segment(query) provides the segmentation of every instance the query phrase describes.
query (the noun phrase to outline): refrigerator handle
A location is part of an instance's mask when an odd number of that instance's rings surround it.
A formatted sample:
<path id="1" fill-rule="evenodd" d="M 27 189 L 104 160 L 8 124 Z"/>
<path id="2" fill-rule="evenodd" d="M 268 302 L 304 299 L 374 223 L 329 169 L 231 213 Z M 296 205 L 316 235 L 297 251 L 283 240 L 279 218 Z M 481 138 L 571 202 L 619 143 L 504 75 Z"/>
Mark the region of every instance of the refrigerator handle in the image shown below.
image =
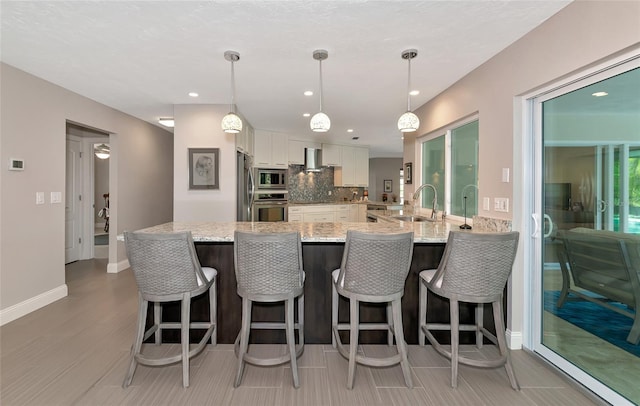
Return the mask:
<path id="1" fill-rule="evenodd" d="M 252 210 L 252 206 L 254 202 L 255 186 L 252 168 L 249 168 L 248 173 L 248 183 L 249 205 L 250 211 Z"/>

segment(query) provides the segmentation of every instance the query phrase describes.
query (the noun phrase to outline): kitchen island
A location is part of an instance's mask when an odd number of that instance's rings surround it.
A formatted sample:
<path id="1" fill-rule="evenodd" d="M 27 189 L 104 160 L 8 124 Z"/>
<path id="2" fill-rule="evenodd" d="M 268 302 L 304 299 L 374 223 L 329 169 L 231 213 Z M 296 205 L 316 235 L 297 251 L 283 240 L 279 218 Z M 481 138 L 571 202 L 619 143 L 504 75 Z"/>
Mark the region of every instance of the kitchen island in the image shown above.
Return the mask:
<path id="1" fill-rule="evenodd" d="M 458 224 L 447 222 L 420 222 L 386 221 L 377 223 L 288 223 L 284 222 L 168 223 L 140 230 L 144 232 L 159 233 L 191 231 L 202 266 L 215 267 L 218 271 L 218 343 L 233 343 L 240 329 L 241 319 L 241 299 L 236 293 L 236 282 L 234 269 L 233 240 L 234 231 L 269 232 L 280 232 L 295 231 L 301 234 L 305 275 L 305 343 L 329 344 L 331 340 L 331 272 L 340 267 L 347 230 L 386 234 L 413 231 L 415 244 L 411 267 L 405 286 L 405 292 L 402 302 L 405 338 L 408 343 L 417 343 L 418 329 L 418 286 L 419 274 L 422 270 L 438 267 L 449 231 L 458 228 Z M 283 306 L 270 304 L 255 304 L 253 313 L 256 320 L 274 318 L 283 320 L 284 314 Z M 385 306 L 373 304 L 364 304 L 361 308 L 361 321 L 379 321 L 385 318 Z M 447 321 L 449 316 L 447 302 L 435 298 L 430 303 L 429 320 Z M 285 342 L 283 331 L 252 331 L 251 342 Z M 207 296 L 195 299 L 192 308 L 192 320 L 198 320 L 206 316 L 208 309 Z M 381 343 L 386 341 L 386 333 L 378 331 L 362 331 L 361 343 Z M 164 308 L 165 319 L 171 320 L 179 318 L 179 306 L 170 304 Z M 348 303 L 341 297 L 340 321 L 348 319 Z M 461 321 L 468 321 L 473 313 L 472 308 L 461 308 Z M 167 331 L 167 340 L 179 339 Z M 486 324 L 492 326 L 488 319 Z M 197 339 L 195 334 L 191 340 Z"/>

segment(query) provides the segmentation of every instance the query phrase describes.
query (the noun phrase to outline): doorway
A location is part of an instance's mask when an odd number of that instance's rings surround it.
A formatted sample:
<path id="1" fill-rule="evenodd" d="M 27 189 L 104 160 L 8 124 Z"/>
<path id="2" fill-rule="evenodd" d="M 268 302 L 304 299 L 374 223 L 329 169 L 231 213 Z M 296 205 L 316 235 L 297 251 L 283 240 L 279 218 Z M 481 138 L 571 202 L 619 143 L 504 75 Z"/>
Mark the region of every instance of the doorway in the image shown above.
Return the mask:
<path id="1" fill-rule="evenodd" d="M 108 211 L 103 210 L 108 200 L 110 151 L 109 146 L 109 133 L 77 123 L 67 122 L 66 128 L 67 150 L 65 200 L 65 263 L 86 259 L 108 257 L 108 229 L 105 224 L 108 218 Z"/>
<path id="2" fill-rule="evenodd" d="M 638 152 L 640 148 L 640 58 L 636 55 L 561 85 L 555 89 L 530 98 L 533 154 L 530 170 L 533 175 L 533 194 L 527 196 L 531 214 L 537 223 L 543 223 L 542 230 L 535 230 L 527 243 L 530 247 L 530 278 L 524 290 L 531 292 L 531 326 L 533 334 L 532 349 L 612 404 L 640 404 L 640 386 L 630 383 L 629 378 L 640 376 L 640 343 L 626 342 L 633 320 L 607 311 L 618 306 L 625 311 L 629 304 L 606 296 L 606 290 L 576 285 L 577 276 L 571 271 L 577 262 L 570 258 L 567 232 L 595 235 L 595 230 L 605 230 L 614 239 L 619 237 L 614 233 L 640 234 L 634 226 L 640 218 L 640 194 Z M 609 264 L 596 270 L 606 276 L 616 272 L 616 265 Z M 565 297 L 565 285 L 571 285 L 576 290 Z M 596 299 L 606 303 L 609 307 L 594 303 Z M 622 340 L 617 339 L 618 333 L 623 335 Z"/>

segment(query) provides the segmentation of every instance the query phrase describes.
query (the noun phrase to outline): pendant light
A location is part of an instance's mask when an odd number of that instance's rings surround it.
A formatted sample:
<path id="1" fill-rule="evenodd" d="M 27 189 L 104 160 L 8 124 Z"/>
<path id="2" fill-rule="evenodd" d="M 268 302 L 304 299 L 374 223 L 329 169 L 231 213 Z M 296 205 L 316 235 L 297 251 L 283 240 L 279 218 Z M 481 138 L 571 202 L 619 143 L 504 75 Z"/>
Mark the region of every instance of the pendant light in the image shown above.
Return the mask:
<path id="1" fill-rule="evenodd" d="M 313 53 L 313 58 L 319 61 L 319 82 L 320 92 L 319 96 L 320 102 L 319 106 L 321 110 L 313 116 L 310 121 L 310 128 L 315 132 L 327 132 L 330 128 L 331 123 L 329 118 L 322 110 L 323 93 L 322 90 L 322 61 L 328 58 L 328 52 L 325 50 L 315 50 Z"/>
<path id="2" fill-rule="evenodd" d="M 224 54 L 225 59 L 231 62 L 231 97 L 230 112 L 222 118 L 221 127 L 225 133 L 229 133 L 236 134 L 242 132 L 242 121 L 239 116 L 235 112 L 235 86 L 234 63 L 240 59 L 239 53 L 235 51 L 226 51 Z"/>
<path id="3" fill-rule="evenodd" d="M 398 128 L 401 132 L 413 132 L 417 130 L 420 124 L 419 119 L 411 110 L 410 104 L 410 100 L 411 96 L 409 92 L 411 91 L 410 85 L 411 75 L 411 60 L 417 56 L 417 50 L 413 49 L 410 49 L 403 51 L 401 55 L 402 59 L 408 60 L 408 74 L 407 97 L 407 111 L 399 119 L 397 124 Z"/>
<path id="4" fill-rule="evenodd" d="M 106 159 L 110 157 L 110 149 L 109 145 L 103 143 L 94 147 L 94 153 L 97 158 L 102 159 Z"/>

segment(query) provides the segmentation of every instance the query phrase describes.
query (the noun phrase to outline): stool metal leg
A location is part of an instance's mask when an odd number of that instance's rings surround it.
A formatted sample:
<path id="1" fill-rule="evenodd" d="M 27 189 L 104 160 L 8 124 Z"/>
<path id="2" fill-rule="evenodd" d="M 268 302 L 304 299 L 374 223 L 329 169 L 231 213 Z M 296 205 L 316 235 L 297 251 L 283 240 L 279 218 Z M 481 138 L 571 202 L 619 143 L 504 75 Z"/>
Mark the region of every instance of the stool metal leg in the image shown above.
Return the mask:
<path id="1" fill-rule="evenodd" d="M 494 320 L 496 331 L 496 336 L 500 352 L 503 357 L 506 357 L 504 365 L 511 385 L 514 390 L 521 390 L 515 374 L 510 358 L 509 349 L 507 348 L 505 336 L 505 329 L 503 321 L 502 306 L 501 301 L 496 301 L 492 303 Z"/>
<path id="2" fill-rule="evenodd" d="M 410 365 L 408 361 L 407 346 L 404 338 L 401 308 L 401 300 L 394 300 L 391 305 L 393 314 L 397 350 L 400 356 L 400 362 L 404 377 L 407 387 L 411 389 L 413 387 L 412 382 Z"/>
<path id="3" fill-rule="evenodd" d="M 158 345 L 162 343 L 162 308 L 160 302 L 154 302 L 153 306 L 154 314 L 154 323 L 157 327 L 155 334 L 155 344 Z M 146 314 L 145 317 L 146 319 Z"/>
<path id="4" fill-rule="evenodd" d="M 145 330 L 146 318 L 148 303 L 145 299 L 143 299 L 141 294 L 139 293 L 138 319 L 135 339 L 131 349 L 131 357 L 129 367 L 122 386 L 125 388 L 131 384 L 133 376 L 137 366 L 136 356 L 141 352 L 142 343 Z"/>
<path id="5" fill-rule="evenodd" d="M 394 325 L 394 320 L 391 301 L 387 304 L 386 310 L 387 316 L 387 320 L 389 327 L 387 334 L 388 338 L 387 336 L 388 345 L 391 346 L 393 345 L 393 337 L 395 328 Z"/>
<path id="6" fill-rule="evenodd" d="M 210 318 L 210 323 L 215 326 L 211 337 L 212 345 L 217 345 L 217 298 L 216 285 L 215 281 L 213 287 L 209 291 L 209 296 Z"/>
<path id="7" fill-rule="evenodd" d="M 190 359 L 189 354 L 189 336 L 190 314 L 190 306 L 191 298 L 189 294 L 184 294 L 181 303 L 181 345 L 183 377 L 183 387 L 189 387 L 189 363 Z"/>
<path id="8" fill-rule="evenodd" d="M 331 283 L 332 288 L 332 332 L 331 336 L 332 340 L 332 347 L 336 349 L 336 341 L 335 334 L 333 331 L 335 329 L 337 329 L 338 323 L 338 316 L 339 296 L 336 289 L 334 282 Z"/>
<path id="9" fill-rule="evenodd" d="M 238 359 L 236 379 L 233 387 L 237 387 L 241 384 L 245 363 L 245 354 L 247 353 L 251 319 L 251 301 L 243 297 L 242 302 L 243 307 L 242 312 L 242 326 L 236 341 L 239 342 L 239 350 L 237 355 Z"/>
<path id="10" fill-rule="evenodd" d="M 359 336 L 359 302 L 355 299 L 350 299 L 350 345 L 349 360 L 348 377 L 347 388 L 352 389 L 354 384 L 356 364 L 357 348 Z"/>
<path id="11" fill-rule="evenodd" d="M 427 288 L 424 282 L 420 277 L 419 286 L 419 308 L 418 329 L 419 335 L 418 344 L 421 346 L 425 346 L 426 342 L 426 336 L 424 332 L 423 328 L 426 328 L 426 324 L 427 322 L 426 318 L 427 310 Z"/>
<path id="12" fill-rule="evenodd" d="M 476 327 L 476 345 L 478 349 L 482 348 L 483 344 L 483 337 L 484 339 L 483 333 L 484 325 L 483 327 L 484 311 L 484 304 L 480 303 L 476 305 L 475 313 Z"/>
<path id="13" fill-rule="evenodd" d="M 459 352 L 459 304 L 457 300 L 450 300 L 450 319 L 451 355 L 451 386 L 457 389 L 458 362 Z"/>
<path id="14" fill-rule="evenodd" d="M 299 381 L 297 363 L 295 343 L 294 322 L 294 304 L 295 298 L 285 300 L 286 335 L 289 353 L 290 355 L 290 361 L 293 378 L 293 385 L 295 389 L 299 388 Z"/>

